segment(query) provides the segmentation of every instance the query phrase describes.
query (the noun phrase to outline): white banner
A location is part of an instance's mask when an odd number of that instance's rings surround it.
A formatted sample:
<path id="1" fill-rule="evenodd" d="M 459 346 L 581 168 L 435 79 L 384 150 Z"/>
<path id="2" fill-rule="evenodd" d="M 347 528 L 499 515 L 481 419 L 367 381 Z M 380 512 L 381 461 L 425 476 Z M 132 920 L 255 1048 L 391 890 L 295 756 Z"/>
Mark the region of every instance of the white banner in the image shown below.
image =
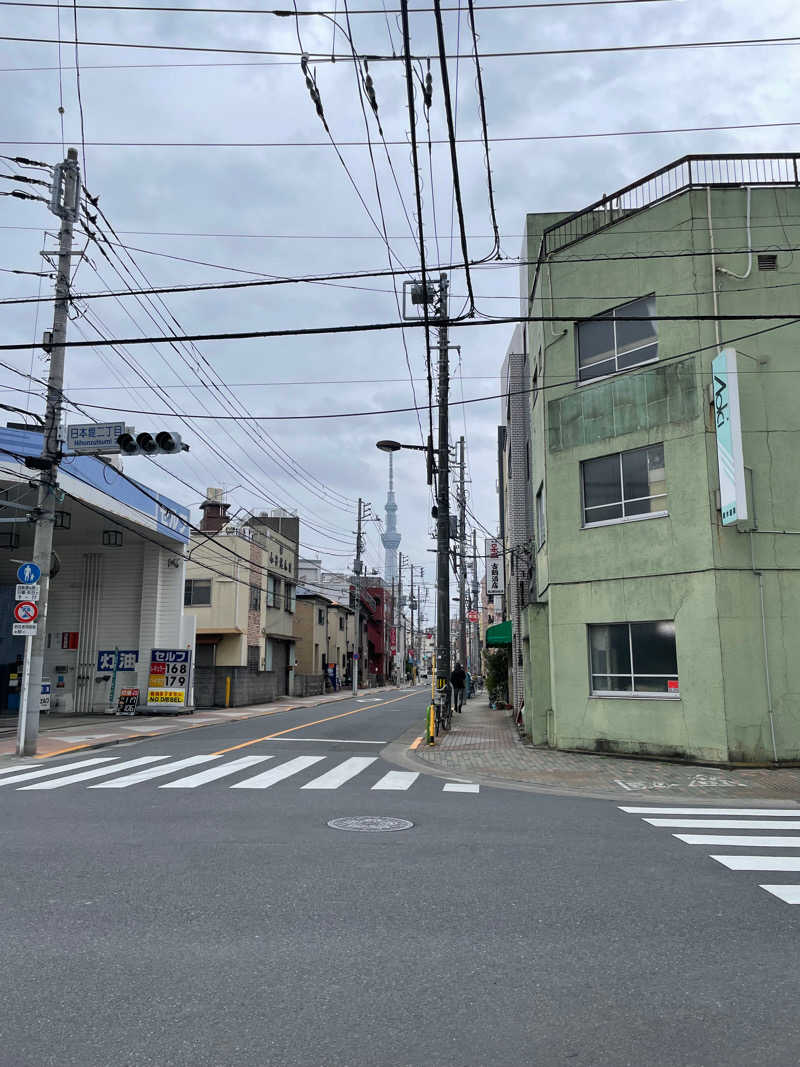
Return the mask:
<path id="1" fill-rule="evenodd" d="M 504 557 L 502 543 L 499 539 L 487 538 L 485 542 L 486 582 L 487 596 L 503 595 L 505 591 Z"/>
<path id="2" fill-rule="evenodd" d="M 747 504 L 744 471 L 736 353 L 733 348 L 725 348 L 712 362 L 714 400 L 722 521 L 723 525 L 730 525 L 747 518 Z"/>

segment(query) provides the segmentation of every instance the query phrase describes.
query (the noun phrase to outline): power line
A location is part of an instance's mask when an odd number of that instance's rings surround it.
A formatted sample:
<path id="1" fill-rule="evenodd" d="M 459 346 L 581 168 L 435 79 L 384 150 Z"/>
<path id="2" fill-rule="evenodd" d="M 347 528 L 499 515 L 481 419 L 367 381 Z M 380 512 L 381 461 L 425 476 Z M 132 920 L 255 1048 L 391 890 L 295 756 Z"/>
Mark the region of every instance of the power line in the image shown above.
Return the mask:
<path id="1" fill-rule="evenodd" d="M 387 322 L 247 331 L 124 338 L 101 342 L 101 346 L 117 344 L 134 345 L 161 343 L 258 339 L 285 337 L 326 336 L 345 334 L 383 332 L 406 328 L 423 327 L 423 322 L 401 322 Z M 757 321 L 795 318 L 796 312 L 792 313 L 699 315 L 612 316 L 592 316 L 595 322 L 614 321 L 667 321 L 692 322 Z M 575 324 L 574 316 L 530 316 L 484 317 L 476 319 L 451 318 L 446 323 L 451 327 L 467 327 L 497 325 L 512 325 L 523 322 L 558 323 Z M 0 344 L 0 351 L 16 351 L 29 348 L 29 343 Z M 67 341 L 64 348 L 91 347 L 96 343 Z"/>
<path id="2" fill-rule="evenodd" d="M 81 3 L 76 6 L 84 10 L 100 10 L 158 12 L 172 12 L 188 14 L 212 13 L 217 14 L 256 14 L 286 17 L 290 14 L 295 17 L 316 16 L 337 16 L 338 10 L 328 11 L 296 9 L 292 11 L 259 8 L 255 9 L 139 5 L 87 4 Z M 485 11 L 506 10 L 510 11 L 543 8 L 558 8 L 604 6 L 646 3 L 681 2 L 681 0 L 571 0 L 552 0 L 547 2 L 475 5 L 476 10 Z M 0 0 L 0 6 L 9 6 L 25 8 L 58 8 L 58 4 L 46 2 L 32 2 L 28 0 Z M 377 15 L 400 14 L 400 9 L 387 9 L 384 4 L 382 11 L 371 9 L 355 9 L 350 11 L 350 15 Z M 433 8 L 410 8 L 410 14 L 432 13 Z M 443 6 L 442 11 L 457 11 L 461 7 Z M 391 31 L 389 27 L 389 35 L 391 44 Z"/>
<path id="3" fill-rule="evenodd" d="M 297 415 L 269 415 L 249 416 L 247 421 L 316 421 L 406 413 L 416 409 L 410 407 L 347 412 L 331 412 Z M 498 400 L 518 395 L 527 395 L 535 391 L 533 387 L 517 390 L 509 390 L 494 394 L 470 398 L 462 401 L 449 401 L 448 406 L 453 407 Z M 728 339 L 726 343 L 731 345 L 740 341 L 767 334 L 800 322 L 800 318 L 795 317 L 790 320 Z M 657 360 L 660 365 L 717 348 L 718 344 L 714 343 L 688 350 Z M 128 408 L 120 408 L 107 405 L 83 403 L 85 407 L 107 411 L 116 411 L 157 416 L 162 416 L 169 413 L 153 411 L 138 411 Z M 580 378 L 571 378 L 536 386 L 536 392 L 582 383 Z M 224 420 L 233 416 L 210 416 L 193 414 L 180 416 L 195 419 L 215 418 Z M 28 376 L 4 363 L 0 365 L 24 377 Z M 475 325 L 472 320 L 459 325 Z M 698 377 L 703 377 L 705 372 L 697 372 Z M 770 373 L 761 370 L 750 373 Z M 792 372 L 800 372 L 799 367 Z"/>
<path id="4" fill-rule="evenodd" d="M 468 9 L 475 61 L 476 75 L 476 81 L 479 103 L 479 108 L 483 138 L 490 213 L 494 237 L 494 246 L 489 258 L 500 258 L 500 239 L 495 207 L 490 157 L 488 130 L 484 92 L 478 46 L 478 35 L 476 30 L 473 0 L 468 0 Z"/>
<path id="5" fill-rule="evenodd" d="M 517 50 L 500 52 L 483 52 L 483 59 L 515 58 L 574 55 L 583 55 L 692 50 L 702 49 L 783 46 L 795 46 L 800 43 L 800 36 L 777 37 L 604 46 L 564 49 Z M 161 44 L 112 41 L 84 41 L 80 43 L 85 47 L 97 47 L 140 50 L 219 54 L 273 56 L 299 60 L 305 54 L 293 51 Z M 55 38 L 4 36 L 0 40 L 16 43 L 67 44 L 75 43 Z M 306 53 L 307 60 L 316 63 L 333 63 L 350 60 L 347 54 Z M 364 53 L 359 57 L 370 62 L 403 62 L 403 56 Z M 452 59 L 471 58 L 470 54 L 442 52 L 439 59 Z M 410 55 L 414 61 L 435 58 L 431 53 Z"/>

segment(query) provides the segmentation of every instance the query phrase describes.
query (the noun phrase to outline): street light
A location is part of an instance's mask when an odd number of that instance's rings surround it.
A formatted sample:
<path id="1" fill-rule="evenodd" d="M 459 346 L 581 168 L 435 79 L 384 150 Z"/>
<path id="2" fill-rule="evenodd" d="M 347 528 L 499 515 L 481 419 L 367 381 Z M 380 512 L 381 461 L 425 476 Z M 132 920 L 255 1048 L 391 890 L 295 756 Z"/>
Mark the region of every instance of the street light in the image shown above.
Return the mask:
<path id="1" fill-rule="evenodd" d="M 427 467 L 427 485 L 433 485 L 433 476 L 436 472 L 436 468 L 432 438 L 430 434 L 426 445 L 405 444 L 392 440 L 385 439 L 376 442 L 376 447 L 380 450 L 387 453 L 393 453 L 402 449 L 422 451 L 426 453 Z"/>

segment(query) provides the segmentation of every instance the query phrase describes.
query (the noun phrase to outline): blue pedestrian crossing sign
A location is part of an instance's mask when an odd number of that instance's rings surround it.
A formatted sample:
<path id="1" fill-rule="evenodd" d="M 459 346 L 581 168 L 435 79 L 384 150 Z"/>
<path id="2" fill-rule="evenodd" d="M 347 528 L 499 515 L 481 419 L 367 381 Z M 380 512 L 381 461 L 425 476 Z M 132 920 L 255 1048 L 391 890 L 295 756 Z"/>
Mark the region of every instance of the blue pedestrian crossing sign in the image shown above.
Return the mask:
<path id="1" fill-rule="evenodd" d="M 27 562 L 20 565 L 17 572 L 17 579 L 19 583 L 30 585 L 39 583 L 41 576 L 41 569 L 35 562 Z"/>

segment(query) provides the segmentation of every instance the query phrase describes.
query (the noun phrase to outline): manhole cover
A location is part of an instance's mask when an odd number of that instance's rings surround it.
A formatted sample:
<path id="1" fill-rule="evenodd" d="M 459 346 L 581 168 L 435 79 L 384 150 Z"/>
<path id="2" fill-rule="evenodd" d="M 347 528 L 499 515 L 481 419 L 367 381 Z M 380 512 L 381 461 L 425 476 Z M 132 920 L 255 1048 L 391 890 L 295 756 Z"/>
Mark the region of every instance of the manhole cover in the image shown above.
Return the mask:
<path id="1" fill-rule="evenodd" d="M 348 817 L 335 819 L 328 821 L 327 825 L 333 829 L 372 833 L 405 830 L 412 828 L 414 824 L 410 821 L 398 818 L 370 816 L 361 816 L 357 817 Z"/>

